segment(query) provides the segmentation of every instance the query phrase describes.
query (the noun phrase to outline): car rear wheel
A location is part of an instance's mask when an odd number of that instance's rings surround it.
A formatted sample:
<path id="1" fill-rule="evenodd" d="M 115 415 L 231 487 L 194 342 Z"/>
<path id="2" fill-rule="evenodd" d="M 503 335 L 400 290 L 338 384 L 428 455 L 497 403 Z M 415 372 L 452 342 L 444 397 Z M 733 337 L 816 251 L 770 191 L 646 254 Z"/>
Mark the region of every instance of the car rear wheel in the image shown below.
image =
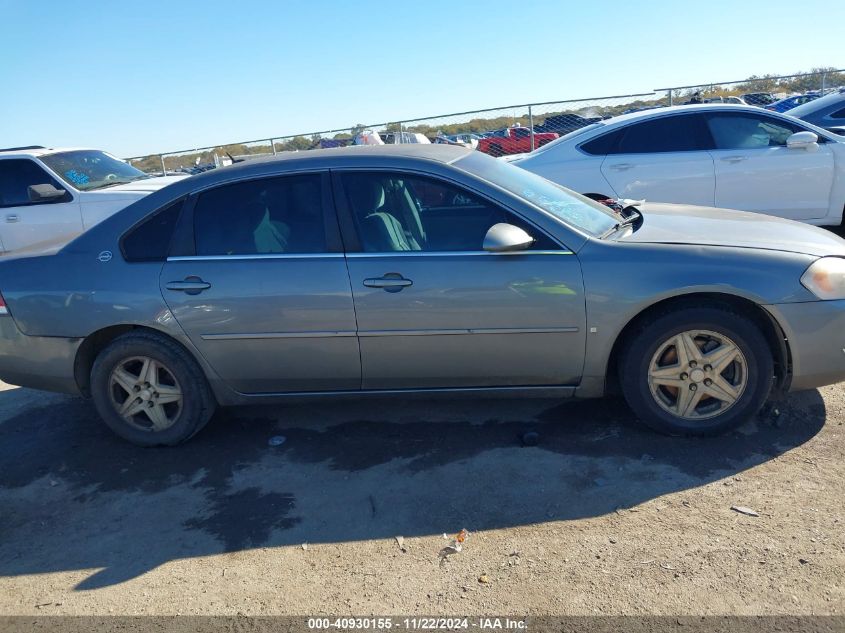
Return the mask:
<path id="1" fill-rule="evenodd" d="M 198 432 L 207 422 L 215 409 L 215 401 L 201 369 L 185 350 L 173 341 L 152 332 L 128 333 L 117 338 L 96 357 L 91 374 L 91 391 L 96 408 L 107 425 L 122 438 L 141 446 L 174 445 L 185 441 Z"/>
<path id="2" fill-rule="evenodd" d="M 753 321 L 727 308 L 689 308 L 663 314 L 634 332 L 623 353 L 619 367 L 619 376 L 624 396 L 635 413 L 648 426 L 667 434 L 700 435 L 717 434 L 739 425 L 758 412 L 768 397 L 773 383 L 774 372 L 772 354 L 763 334 Z"/>

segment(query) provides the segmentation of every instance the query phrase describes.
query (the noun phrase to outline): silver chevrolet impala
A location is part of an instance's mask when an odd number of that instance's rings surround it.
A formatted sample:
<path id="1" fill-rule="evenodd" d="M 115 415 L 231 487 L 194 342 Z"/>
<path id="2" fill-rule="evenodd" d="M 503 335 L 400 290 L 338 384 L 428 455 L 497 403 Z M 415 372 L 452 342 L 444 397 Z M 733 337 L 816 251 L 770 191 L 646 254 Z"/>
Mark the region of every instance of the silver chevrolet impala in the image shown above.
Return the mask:
<path id="1" fill-rule="evenodd" d="M 120 436 L 140 445 L 174 445 L 198 433 L 217 407 L 294 398 L 467 393 L 591 397 L 620 390 L 640 420 L 661 432 L 699 435 L 721 432 L 753 416 L 770 396 L 845 380 L 845 241 L 818 228 L 757 214 L 674 205 L 640 204 L 616 212 L 528 172 L 475 151 L 448 145 L 408 145 L 314 151 L 240 164 L 180 181 L 140 200 L 62 247 L 0 259 L 0 379 L 13 384 L 90 396 L 104 421 Z"/>

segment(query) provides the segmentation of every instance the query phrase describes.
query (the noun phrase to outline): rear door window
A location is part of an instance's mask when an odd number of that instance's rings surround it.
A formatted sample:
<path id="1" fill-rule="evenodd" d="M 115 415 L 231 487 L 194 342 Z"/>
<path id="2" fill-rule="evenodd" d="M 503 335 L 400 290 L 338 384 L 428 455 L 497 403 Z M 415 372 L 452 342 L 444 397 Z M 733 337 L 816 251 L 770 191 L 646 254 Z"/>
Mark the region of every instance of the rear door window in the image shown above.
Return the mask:
<path id="1" fill-rule="evenodd" d="M 163 261 L 167 258 L 170 243 L 184 203 L 184 199 L 173 203 L 156 212 L 128 232 L 122 240 L 122 249 L 124 257 L 127 261 L 134 262 Z"/>
<path id="2" fill-rule="evenodd" d="M 614 152 L 622 132 L 617 131 L 604 134 L 587 142 L 583 143 L 580 147 L 583 151 L 591 155 L 606 155 Z"/>
<path id="3" fill-rule="evenodd" d="M 618 154 L 637 154 L 700 151 L 708 150 L 711 145 L 701 116 L 697 114 L 679 114 L 681 115 L 665 116 L 632 124 L 623 129 L 615 148 L 607 153 Z"/>
<path id="4" fill-rule="evenodd" d="M 322 178 L 320 174 L 301 175 L 258 179 L 221 186 L 201 194 L 197 200 L 193 214 L 196 255 L 206 256 L 321 253 L 327 252 L 326 226 L 322 201 Z"/>

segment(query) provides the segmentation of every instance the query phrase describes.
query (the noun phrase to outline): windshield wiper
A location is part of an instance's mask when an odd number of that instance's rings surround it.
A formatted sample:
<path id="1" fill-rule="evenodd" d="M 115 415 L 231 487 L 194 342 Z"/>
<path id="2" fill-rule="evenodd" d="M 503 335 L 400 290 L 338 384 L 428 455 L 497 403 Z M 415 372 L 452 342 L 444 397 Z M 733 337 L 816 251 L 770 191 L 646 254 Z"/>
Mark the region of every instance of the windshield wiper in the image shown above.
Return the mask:
<path id="1" fill-rule="evenodd" d="M 630 215 L 629 215 L 620 221 L 616 223 L 599 236 L 599 239 L 605 239 L 623 228 L 632 224 L 642 217 L 641 213 L 631 206 L 627 206 L 625 210 L 630 210 Z"/>
<path id="2" fill-rule="evenodd" d="M 104 183 L 98 186 L 89 188 L 88 190 L 99 190 L 101 189 L 119 185 L 128 184 L 135 181 L 137 179 L 131 179 L 127 180 L 112 180 Z"/>

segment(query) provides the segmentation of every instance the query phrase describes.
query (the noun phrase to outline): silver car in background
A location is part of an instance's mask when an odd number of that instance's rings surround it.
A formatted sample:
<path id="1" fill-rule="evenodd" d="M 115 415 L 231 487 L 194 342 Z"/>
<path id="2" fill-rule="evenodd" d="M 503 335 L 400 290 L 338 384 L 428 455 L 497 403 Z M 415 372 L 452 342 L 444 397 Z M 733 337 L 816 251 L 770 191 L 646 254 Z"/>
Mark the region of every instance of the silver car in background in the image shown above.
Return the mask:
<path id="1" fill-rule="evenodd" d="M 737 425 L 756 413 L 771 394 L 816 387 L 845 379 L 845 241 L 821 229 L 755 214 L 673 205 L 642 205 L 619 213 L 528 172 L 475 151 L 448 145 L 399 145 L 315 151 L 249 162 L 182 180 L 131 205 L 63 247 L 0 261 L 0 379 L 13 384 L 91 396 L 103 420 L 119 435 L 140 445 L 178 444 L 198 432 L 217 407 L 294 398 L 461 393 L 593 397 L 620 390 L 641 420 L 662 433 L 713 434 Z"/>

